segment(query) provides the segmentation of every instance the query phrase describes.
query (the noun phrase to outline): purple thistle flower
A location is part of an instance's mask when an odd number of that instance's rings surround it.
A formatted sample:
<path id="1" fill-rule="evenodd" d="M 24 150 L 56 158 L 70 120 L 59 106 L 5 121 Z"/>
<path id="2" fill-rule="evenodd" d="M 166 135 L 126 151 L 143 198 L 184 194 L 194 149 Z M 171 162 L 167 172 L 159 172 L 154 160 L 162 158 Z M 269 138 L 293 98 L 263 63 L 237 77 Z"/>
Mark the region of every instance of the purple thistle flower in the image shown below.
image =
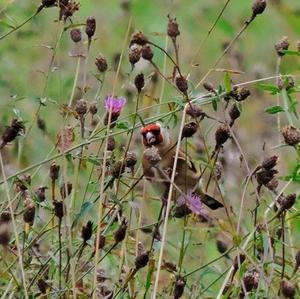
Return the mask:
<path id="1" fill-rule="evenodd" d="M 201 215 L 203 211 L 203 205 L 200 196 L 196 194 L 191 191 L 190 191 L 186 194 L 188 195 L 181 195 L 177 200 L 177 205 L 180 206 L 185 204 L 192 212 L 198 215 Z"/>
<path id="2" fill-rule="evenodd" d="M 122 97 L 118 98 L 118 97 L 111 96 L 107 96 L 105 100 L 104 106 L 108 113 L 109 112 L 111 111 L 112 114 L 120 114 L 121 110 L 122 110 L 126 103 L 126 98 Z"/>

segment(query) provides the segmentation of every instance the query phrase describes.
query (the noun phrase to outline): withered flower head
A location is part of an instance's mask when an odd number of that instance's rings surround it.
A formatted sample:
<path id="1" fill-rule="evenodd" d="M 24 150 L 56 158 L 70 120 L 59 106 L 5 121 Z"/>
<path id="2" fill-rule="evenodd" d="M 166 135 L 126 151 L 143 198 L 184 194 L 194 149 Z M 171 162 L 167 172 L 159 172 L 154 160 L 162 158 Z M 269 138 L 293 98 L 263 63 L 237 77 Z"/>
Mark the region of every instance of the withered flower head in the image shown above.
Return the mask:
<path id="1" fill-rule="evenodd" d="M 230 132 L 226 124 L 219 126 L 215 133 L 216 148 L 222 145 L 227 141 L 230 136 Z"/>
<path id="2" fill-rule="evenodd" d="M 154 54 L 150 45 L 146 44 L 148 45 L 145 45 L 142 47 L 141 54 L 143 58 L 144 59 L 150 61 L 151 61 L 154 55 Z"/>
<path id="3" fill-rule="evenodd" d="M 143 88 L 145 84 L 144 75 L 145 74 L 141 73 L 137 75 L 136 74 L 134 81 L 135 86 L 138 92 L 139 94 Z"/>
<path id="4" fill-rule="evenodd" d="M 238 108 L 236 104 L 233 104 L 229 110 L 229 115 L 231 119 L 231 125 L 233 124 L 235 120 L 239 118 L 241 114 L 239 109 Z"/>
<path id="5" fill-rule="evenodd" d="M 266 169 L 267 170 L 269 170 L 273 168 L 277 165 L 278 158 L 279 157 L 275 155 L 273 156 L 272 156 L 264 160 L 262 164 L 262 167 Z"/>
<path id="6" fill-rule="evenodd" d="M 155 147 L 151 147 L 146 149 L 143 156 L 151 166 L 156 166 L 161 160 L 162 159 L 158 152 L 158 149 Z"/>
<path id="7" fill-rule="evenodd" d="M 75 106 L 75 110 L 79 117 L 82 118 L 87 112 L 88 107 L 87 106 L 87 102 L 83 99 L 81 99 L 77 101 Z"/>
<path id="8" fill-rule="evenodd" d="M 58 179 L 60 167 L 58 164 L 57 166 L 55 162 L 53 162 L 50 167 L 50 177 L 52 181 L 54 181 Z"/>
<path id="9" fill-rule="evenodd" d="M 26 199 L 25 204 L 26 207 L 23 215 L 23 219 L 25 223 L 27 223 L 32 226 L 34 221 L 35 213 L 35 207 L 34 202 L 30 199 Z"/>
<path id="10" fill-rule="evenodd" d="M 208 82 L 205 82 L 204 81 L 203 86 L 206 90 L 210 92 L 214 92 L 215 90 L 215 89 L 212 83 Z"/>
<path id="11" fill-rule="evenodd" d="M 88 39 L 91 39 L 95 32 L 96 28 L 96 22 L 95 17 L 91 16 L 87 18 L 86 23 L 86 27 L 85 31 L 88 37 Z"/>
<path id="12" fill-rule="evenodd" d="M 169 16 L 168 15 L 169 20 L 168 24 L 167 31 L 168 36 L 172 38 L 172 39 L 176 39 L 177 36 L 180 35 L 179 26 L 176 20 L 176 18 L 172 18 Z"/>
<path id="13" fill-rule="evenodd" d="M 60 192 L 62 199 L 64 199 L 69 195 L 71 194 L 72 190 L 72 183 L 68 181 L 67 183 L 63 183 L 60 188 Z"/>
<path id="14" fill-rule="evenodd" d="M 125 166 L 130 168 L 135 166 L 135 165 L 137 162 L 137 157 L 135 153 L 133 152 L 127 152 L 127 154 L 125 158 Z"/>
<path id="15" fill-rule="evenodd" d="M 178 299 L 181 298 L 184 292 L 185 284 L 186 286 L 186 281 L 184 277 L 178 276 L 176 279 L 175 285 L 173 293 L 174 299 Z"/>
<path id="16" fill-rule="evenodd" d="M 95 65 L 96 65 L 99 72 L 103 73 L 107 71 L 108 67 L 107 61 L 104 56 L 100 55 L 96 58 Z"/>
<path id="17" fill-rule="evenodd" d="M 81 234 L 82 240 L 83 238 L 84 242 L 86 242 L 92 237 L 93 229 L 93 223 L 90 221 L 88 221 L 86 225 L 82 227 Z"/>
<path id="18" fill-rule="evenodd" d="M 144 252 L 146 253 L 143 253 L 137 256 L 135 262 L 135 269 L 138 270 L 144 267 L 148 264 L 149 260 L 149 252 Z"/>
<path id="19" fill-rule="evenodd" d="M 80 7 L 80 4 L 74 1 L 60 1 L 60 20 L 62 20 L 62 18 L 65 22 L 67 19 L 72 17 L 76 11 L 78 11 Z"/>
<path id="20" fill-rule="evenodd" d="M 281 133 L 284 139 L 285 143 L 291 146 L 296 146 L 300 141 L 300 131 L 295 127 L 291 125 L 288 125 L 281 129 Z"/>
<path id="21" fill-rule="evenodd" d="M 130 47 L 134 44 L 136 44 L 142 46 L 143 46 L 148 43 L 148 40 L 146 36 L 140 31 L 138 32 L 136 32 L 132 34 L 130 42 Z"/>
<path id="22" fill-rule="evenodd" d="M 55 5 L 56 4 L 56 0 L 42 0 L 42 6 L 45 7 L 50 7 Z"/>
<path id="23" fill-rule="evenodd" d="M 107 145 L 107 149 L 108 151 L 112 151 L 114 150 L 116 145 L 115 138 L 113 136 L 109 136 L 108 138 Z"/>
<path id="24" fill-rule="evenodd" d="M 10 126 L 6 127 L 2 135 L 2 144 L 0 145 L 0 149 L 2 148 L 8 143 L 14 140 L 16 137 L 25 132 L 25 127 L 23 122 L 16 119 L 13 119 Z"/>
<path id="25" fill-rule="evenodd" d="M 243 101 L 248 98 L 251 94 L 250 90 L 249 90 L 245 88 L 241 88 L 240 90 L 239 88 L 236 99 L 238 101 Z"/>
<path id="26" fill-rule="evenodd" d="M 185 124 L 182 131 L 182 138 L 188 138 L 193 136 L 197 131 L 198 127 L 197 123 L 193 122 L 188 122 L 190 123 Z"/>
<path id="27" fill-rule="evenodd" d="M 73 28 L 70 32 L 70 36 L 73 42 L 77 43 L 81 41 L 82 38 L 81 34 L 81 30 L 78 28 Z"/>
<path id="28" fill-rule="evenodd" d="M 254 289 L 257 289 L 259 282 L 259 273 L 255 270 L 251 270 L 253 271 L 248 271 L 244 277 L 243 280 L 245 287 L 246 291 L 249 292 Z"/>
<path id="29" fill-rule="evenodd" d="M 285 298 L 294 299 L 296 293 L 296 289 L 294 285 L 294 284 L 289 281 L 285 280 L 284 279 L 281 283 L 281 291 Z"/>
<path id="30" fill-rule="evenodd" d="M 120 226 L 114 234 L 114 239 L 116 244 L 120 243 L 121 242 L 125 239 L 127 227 L 127 224 L 128 222 L 126 218 L 125 217 L 122 221 L 122 222 Z"/>
<path id="31" fill-rule="evenodd" d="M 284 197 L 283 198 L 281 202 L 280 201 L 281 209 L 282 210 L 290 210 L 288 209 L 292 208 L 296 201 L 296 195 L 297 194 L 293 193 L 288 195 Z"/>
<path id="32" fill-rule="evenodd" d="M 140 60 L 141 56 L 141 48 L 136 46 L 132 46 L 131 48 L 130 46 L 129 53 L 129 61 L 132 65 L 132 66 L 134 65 Z"/>
<path id="33" fill-rule="evenodd" d="M 64 214 L 64 210 L 63 203 L 62 201 L 55 201 L 53 202 L 54 208 L 54 210 L 55 216 L 59 218 L 59 219 L 63 218 Z"/>
<path id="34" fill-rule="evenodd" d="M 194 103 L 190 103 L 187 107 L 186 110 L 186 114 L 192 117 L 193 118 L 197 118 L 201 116 L 205 116 L 205 114 L 200 106 Z"/>
<path id="35" fill-rule="evenodd" d="M 98 109 L 96 105 L 96 103 L 91 103 L 91 105 L 89 107 L 89 112 L 91 115 L 95 115 L 97 113 Z"/>
<path id="36" fill-rule="evenodd" d="M 175 79 L 175 83 L 177 87 L 182 93 L 186 93 L 188 89 L 188 83 L 185 77 L 181 76 L 177 76 Z"/>
<path id="37" fill-rule="evenodd" d="M 289 46 L 289 42 L 287 37 L 285 37 L 287 36 L 283 37 L 280 41 L 275 44 L 275 49 L 276 51 L 278 56 L 280 56 L 280 57 L 285 55 L 284 51 L 287 50 L 288 50 Z"/>
<path id="38" fill-rule="evenodd" d="M 265 9 L 267 4 L 266 0 L 256 0 L 253 5 L 252 8 L 253 16 L 255 17 L 256 15 L 261 14 L 263 13 Z"/>

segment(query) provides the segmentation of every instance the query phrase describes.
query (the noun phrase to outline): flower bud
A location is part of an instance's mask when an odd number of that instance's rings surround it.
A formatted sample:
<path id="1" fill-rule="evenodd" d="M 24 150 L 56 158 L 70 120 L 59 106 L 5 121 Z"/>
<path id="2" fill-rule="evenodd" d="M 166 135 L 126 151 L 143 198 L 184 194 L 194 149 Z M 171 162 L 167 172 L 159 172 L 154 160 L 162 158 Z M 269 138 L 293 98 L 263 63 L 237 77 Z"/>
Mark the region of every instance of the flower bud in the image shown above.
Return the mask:
<path id="1" fill-rule="evenodd" d="M 81 99 L 77 101 L 75 106 L 75 110 L 79 117 L 83 117 L 87 112 L 87 102 L 83 99 Z"/>
<path id="2" fill-rule="evenodd" d="M 148 264 L 149 260 L 149 252 L 145 252 L 147 253 L 143 253 L 137 256 L 135 262 L 135 269 L 138 270 L 144 267 Z"/>
<path id="3" fill-rule="evenodd" d="M 64 199 L 71 194 L 72 190 L 72 183 L 70 182 L 69 182 L 62 184 L 62 186 L 60 188 L 60 192 L 62 199 Z"/>
<path id="4" fill-rule="evenodd" d="M 241 114 L 236 104 L 233 104 L 230 109 L 229 111 L 229 115 L 231 119 L 231 125 L 233 124 L 235 120 L 239 118 Z"/>
<path id="5" fill-rule="evenodd" d="M 125 158 L 125 166 L 130 168 L 135 166 L 135 165 L 137 162 L 137 158 L 136 154 L 132 152 L 128 152 Z"/>
<path id="6" fill-rule="evenodd" d="M 177 36 L 180 35 L 179 26 L 176 20 L 176 18 L 171 18 L 169 15 L 169 20 L 168 24 L 167 31 L 168 36 L 172 38 L 172 39 L 176 39 Z"/>
<path id="7" fill-rule="evenodd" d="M 182 138 L 188 138 L 193 136 L 197 131 L 198 127 L 197 123 L 193 122 L 192 122 L 185 124 L 182 131 Z"/>
<path id="8" fill-rule="evenodd" d="M 137 47 L 131 47 L 129 51 L 129 60 L 132 65 L 134 65 L 140 60 L 141 56 L 141 49 Z"/>
<path id="9" fill-rule="evenodd" d="M 284 197 L 281 203 L 281 209 L 282 211 L 286 210 L 290 210 L 288 209 L 292 208 L 296 201 L 296 195 L 297 194 L 293 193 L 291 194 L 290 194 Z"/>
<path id="10" fill-rule="evenodd" d="M 34 203 L 31 199 L 27 199 L 25 202 L 26 207 L 23 215 L 23 219 L 25 223 L 27 223 L 32 226 L 34 221 L 35 213 L 35 207 Z"/>
<path id="11" fill-rule="evenodd" d="M 293 285 L 290 281 L 284 280 L 281 283 L 281 291 L 284 296 L 285 297 L 291 299 L 293 299 L 296 293 L 296 290 L 294 284 Z"/>
<path id="12" fill-rule="evenodd" d="M 55 216 L 59 218 L 59 219 L 63 218 L 64 214 L 64 210 L 63 203 L 62 201 L 55 201 L 53 202 L 54 208 L 54 210 Z"/>
<path id="13" fill-rule="evenodd" d="M 223 124 L 225 125 L 221 125 L 216 131 L 215 136 L 216 146 L 220 146 L 224 144 L 228 139 L 230 136 L 230 132 L 227 126 L 227 125 Z"/>
<path id="14" fill-rule="evenodd" d="M 205 114 L 202 109 L 201 107 L 196 104 L 192 103 L 191 103 L 187 106 L 186 110 L 186 114 L 192 117 L 193 118 L 197 118 L 201 116 L 205 116 Z"/>
<path id="15" fill-rule="evenodd" d="M 58 179 L 60 167 L 58 164 L 57 166 L 55 162 L 53 162 L 50 167 L 50 177 L 52 181 L 54 181 Z"/>
<path id="16" fill-rule="evenodd" d="M 174 299 L 178 299 L 181 298 L 184 292 L 184 290 L 186 282 L 185 278 L 184 278 L 180 276 L 179 275 L 176 279 L 175 285 L 173 293 Z"/>
<path id="17" fill-rule="evenodd" d="M 136 44 L 142 46 L 146 45 L 148 42 L 148 40 L 146 36 L 140 31 L 138 32 L 136 32 L 132 34 L 130 42 L 130 46 L 133 46 L 131 45 Z"/>
<path id="18" fill-rule="evenodd" d="M 262 166 L 264 169 L 269 170 L 273 168 L 277 165 L 278 158 L 279 157 L 275 155 L 273 156 L 272 156 L 268 158 L 263 161 Z"/>
<path id="19" fill-rule="evenodd" d="M 107 145 L 107 150 L 112 151 L 114 150 L 116 145 L 115 140 L 113 136 L 109 136 L 108 138 Z"/>
<path id="20" fill-rule="evenodd" d="M 93 223 L 90 221 L 88 221 L 86 225 L 82 227 L 81 234 L 81 236 L 84 242 L 86 242 L 92 237 L 93 229 Z"/>
<path id="21" fill-rule="evenodd" d="M 266 1 L 267 0 L 256 0 L 253 5 L 252 8 L 253 15 L 254 17 L 259 14 L 262 14 L 263 13 L 265 9 L 267 4 Z"/>
<path id="22" fill-rule="evenodd" d="M 98 109 L 96 105 L 96 103 L 95 105 L 94 103 L 90 105 L 89 108 L 89 112 L 91 115 L 95 115 L 97 113 Z"/>

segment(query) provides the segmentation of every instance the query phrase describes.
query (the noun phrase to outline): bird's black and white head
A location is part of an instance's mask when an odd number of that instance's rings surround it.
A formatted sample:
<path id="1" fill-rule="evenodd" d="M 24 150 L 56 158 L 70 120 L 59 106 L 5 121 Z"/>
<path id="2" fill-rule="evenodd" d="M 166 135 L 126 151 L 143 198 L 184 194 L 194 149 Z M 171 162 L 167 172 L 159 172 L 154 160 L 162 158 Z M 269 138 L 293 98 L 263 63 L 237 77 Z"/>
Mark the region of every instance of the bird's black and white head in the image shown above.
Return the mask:
<path id="1" fill-rule="evenodd" d="M 169 144 L 169 136 L 166 130 L 158 123 L 150 123 L 152 124 L 147 125 L 141 129 L 141 134 L 143 138 L 143 143 L 145 147 L 147 147 L 163 145 Z"/>

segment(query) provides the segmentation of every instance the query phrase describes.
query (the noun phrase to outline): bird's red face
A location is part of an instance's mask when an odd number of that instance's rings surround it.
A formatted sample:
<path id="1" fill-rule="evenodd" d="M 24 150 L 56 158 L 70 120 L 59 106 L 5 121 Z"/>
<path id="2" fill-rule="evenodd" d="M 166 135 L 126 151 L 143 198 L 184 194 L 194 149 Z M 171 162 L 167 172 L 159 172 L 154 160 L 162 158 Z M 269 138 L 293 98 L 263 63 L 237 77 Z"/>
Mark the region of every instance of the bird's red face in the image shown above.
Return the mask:
<path id="1" fill-rule="evenodd" d="M 153 145 L 157 145 L 163 142 L 163 137 L 160 124 L 156 123 L 153 123 L 146 126 L 141 129 L 141 134 L 143 137 L 143 144 L 147 147 L 149 147 Z"/>

